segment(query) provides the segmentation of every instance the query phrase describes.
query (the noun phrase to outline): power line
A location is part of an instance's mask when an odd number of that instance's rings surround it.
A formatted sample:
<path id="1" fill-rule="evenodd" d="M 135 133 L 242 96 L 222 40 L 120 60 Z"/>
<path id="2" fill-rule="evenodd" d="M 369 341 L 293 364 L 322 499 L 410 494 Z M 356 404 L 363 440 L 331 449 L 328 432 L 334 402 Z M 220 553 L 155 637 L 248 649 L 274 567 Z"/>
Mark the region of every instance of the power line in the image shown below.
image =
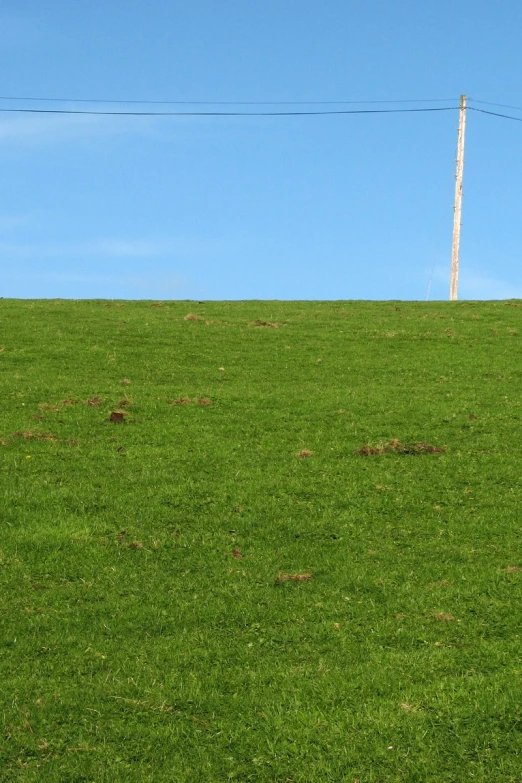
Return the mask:
<path id="1" fill-rule="evenodd" d="M 264 112 L 246 111 L 182 111 L 178 112 L 164 111 L 117 111 L 95 110 L 59 109 L 13 108 L 0 108 L 0 112 L 7 113 L 20 113 L 66 115 L 129 116 L 163 117 L 167 116 L 176 117 L 227 117 L 258 116 L 262 117 L 293 116 L 346 115 L 408 113 L 437 112 L 457 110 L 458 106 L 449 106 L 447 107 L 434 107 L 412 108 L 340 110 L 296 111 L 268 111 Z"/>
<path id="2" fill-rule="evenodd" d="M 489 115 L 503 118 L 515 121 L 522 122 L 522 117 L 517 117 L 487 110 L 475 107 L 469 106 L 468 107 L 469 110 Z"/>
<path id="3" fill-rule="evenodd" d="M 497 103 L 470 98 L 473 103 L 477 103 L 485 105 L 495 106 L 503 108 L 508 108 L 517 110 L 522 111 L 522 107 L 507 104 Z"/>
<path id="4" fill-rule="evenodd" d="M 20 108 L 0 107 L 0 112 L 8 113 L 55 114 L 70 115 L 167 117 L 168 116 L 191 117 L 227 117 L 256 116 L 263 117 L 340 115 L 359 114 L 414 113 L 456 110 L 458 106 L 430 107 L 425 106 L 420 108 L 344 109 L 324 110 L 222 111 L 176 111 L 136 110 L 130 111 L 95 109 L 72 109 L 60 108 L 44 109 L 24 107 Z M 216 106 L 340 106 L 356 105 L 360 106 L 379 105 L 451 102 L 453 98 L 375 100 L 361 101 L 169 101 L 69 98 L 0 96 L 0 101 L 11 101 L 65 103 L 88 103 L 122 105 L 139 105 Z M 522 122 L 522 118 L 467 105 L 469 110 L 515 121 Z M 472 99 L 472 103 L 509 108 L 522 111 L 522 107 Z"/>
<path id="5" fill-rule="evenodd" d="M 0 96 L 0 100 L 13 101 L 69 103 L 125 104 L 152 105 L 198 105 L 215 106 L 224 105 L 229 106 L 252 105 L 326 105 L 360 105 L 383 104 L 416 103 L 437 103 L 455 101 L 454 97 L 450 98 L 389 100 L 335 101 L 219 101 L 186 101 L 180 100 L 174 101 L 154 100 L 123 100 L 75 98 L 29 97 L 7 96 Z"/>

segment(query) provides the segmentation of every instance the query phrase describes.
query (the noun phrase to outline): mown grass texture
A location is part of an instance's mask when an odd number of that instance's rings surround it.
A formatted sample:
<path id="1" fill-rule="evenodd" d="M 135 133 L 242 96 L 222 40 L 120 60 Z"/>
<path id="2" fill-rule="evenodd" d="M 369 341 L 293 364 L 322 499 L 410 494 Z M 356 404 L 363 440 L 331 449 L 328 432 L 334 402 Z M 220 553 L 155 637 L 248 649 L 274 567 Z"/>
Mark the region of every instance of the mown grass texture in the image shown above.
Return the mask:
<path id="1" fill-rule="evenodd" d="M 385 783 L 399 781 L 522 781 L 522 587 L 521 302 L 474 303 L 0 301 L 1 380 L 0 703 L 5 728 L 0 743 L 0 781 L 73 783 L 258 781 L 264 783 Z M 396 443 L 433 445 L 439 452 L 389 448 Z"/>

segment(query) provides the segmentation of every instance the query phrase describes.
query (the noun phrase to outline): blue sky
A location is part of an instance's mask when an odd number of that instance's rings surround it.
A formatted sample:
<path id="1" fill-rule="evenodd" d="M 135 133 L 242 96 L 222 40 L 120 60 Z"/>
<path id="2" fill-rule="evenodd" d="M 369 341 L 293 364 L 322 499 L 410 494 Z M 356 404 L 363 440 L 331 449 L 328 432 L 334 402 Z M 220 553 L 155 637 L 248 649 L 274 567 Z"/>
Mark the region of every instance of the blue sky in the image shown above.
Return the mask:
<path id="1" fill-rule="evenodd" d="M 0 113 L 0 296 L 13 297 L 208 299 L 425 299 L 430 285 L 430 299 L 448 299 L 454 184 L 454 162 L 458 111 L 409 114 L 293 117 L 127 117 Z M 457 105 L 459 95 L 522 107 L 522 6 L 515 1 L 321 0 L 109 0 L 38 0 L 4 0 L 0 8 L 1 108 L 182 109 L 174 106 L 15 102 L 4 97 L 163 101 L 382 101 L 450 98 L 427 106 Z M 459 298 L 522 298 L 522 124 L 469 111 L 467 128 Z M 190 106 L 194 109 L 333 109 L 359 106 Z M 475 103 L 480 107 L 522 116 L 522 112 Z"/>

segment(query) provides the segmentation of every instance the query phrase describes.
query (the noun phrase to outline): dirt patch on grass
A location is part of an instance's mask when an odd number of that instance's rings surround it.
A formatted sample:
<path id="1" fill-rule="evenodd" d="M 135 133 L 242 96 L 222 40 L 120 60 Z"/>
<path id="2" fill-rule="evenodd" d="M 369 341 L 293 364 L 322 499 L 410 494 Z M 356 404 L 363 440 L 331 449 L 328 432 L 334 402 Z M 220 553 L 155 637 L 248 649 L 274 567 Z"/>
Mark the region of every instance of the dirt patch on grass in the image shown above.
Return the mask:
<path id="1" fill-rule="evenodd" d="M 296 455 L 300 458 L 308 458 L 312 456 L 313 454 L 312 450 L 307 449 L 303 449 Z"/>
<path id="2" fill-rule="evenodd" d="M 304 582 L 308 581 L 313 578 L 311 573 L 293 574 L 285 573 L 281 571 L 275 581 L 275 584 L 280 584 L 284 582 L 290 581 L 295 582 Z"/>
<path id="3" fill-rule="evenodd" d="M 126 415 L 128 415 L 123 411 L 113 411 L 110 415 L 109 420 L 110 422 L 117 423 L 124 423 Z"/>
<path id="4" fill-rule="evenodd" d="M 504 570 L 509 573 L 522 573 L 522 567 L 514 566 L 509 566 Z"/>
<path id="5" fill-rule="evenodd" d="M 250 323 L 249 326 L 258 327 L 277 328 L 281 325 L 277 322 L 271 322 L 260 319 L 256 319 L 256 320 Z"/>
<path id="6" fill-rule="evenodd" d="M 131 401 L 127 399 L 124 399 L 120 401 L 118 405 L 119 408 L 123 407 L 127 407 L 132 405 L 132 403 Z"/>
<path id="7" fill-rule="evenodd" d="M 188 397 L 181 397 L 177 399 L 169 402 L 169 405 L 183 405 L 190 404 L 192 400 Z"/>
<path id="8" fill-rule="evenodd" d="M 398 439 L 394 439 L 386 443 L 382 443 L 375 445 L 367 444 L 360 449 L 356 450 L 355 454 L 363 456 L 382 455 L 392 453 L 408 455 L 414 455 L 440 453 L 444 453 L 445 449 L 431 444 L 420 442 L 403 444 Z"/>
<path id="9" fill-rule="evenodd" d="M 404 711 L 406 712 L 410 712 L 414 713 L 419 711 L 423 708 L 416 705 L 413 705 L 407 702 L 402 702 L 404 703 L 399 704 L 399 708 Z"/>
<path id="10" fill-rule="evenodd" d="M 185 321 L 204 321 L 203 317 L 192 313 L 188 313 L 184 318 Z"/>
<path id="11" fill-rule="evenodd" d="M 189 397 L 185 396 L 179 398 L 175 400 L 169 401 L 168 405 L 186 405 L 191 403 L 192 401 Z M 203 406 L 209 406 L 212 404 L 210 399 L 206 397 L 202 397 L 200 398 L 195 398 L 193 401 L 197 404 Z"/>
<path id="12" fill-rule="evenodd" d="M 432 613 L 430 616 L 437 621 L 446 622 L 453 622 L 457 619 L 456 618 L 449 614 L 444 612 L 439 612 L 435 613 Z"/>
<path id="13" fill-rule="evenodd" d="M 56 412 L 65 407 L 70 407 L 79 404 L 83 404 L 92 407 L 100 407 L 102 401 L 99 396 L 94 396 L 86 400 L 81 400 L 73 398 L 66 398 L 57 404 L 43 403 L 39 403 L 38 407 L 40 411 L 45 412 L 52 411 Z M 37 419 L 37 416 L 33 417 Z"/>
<path id="14" fill-rule="evenodd" d="M 25 440 L 34 440 L 53 441 L 57 441 L 59 440 L 57 436 L 47 433 L 36 433 L 29 431 L 21 431 L 19 432 L 13 433 L 12 438 L 21 438 Z"/>

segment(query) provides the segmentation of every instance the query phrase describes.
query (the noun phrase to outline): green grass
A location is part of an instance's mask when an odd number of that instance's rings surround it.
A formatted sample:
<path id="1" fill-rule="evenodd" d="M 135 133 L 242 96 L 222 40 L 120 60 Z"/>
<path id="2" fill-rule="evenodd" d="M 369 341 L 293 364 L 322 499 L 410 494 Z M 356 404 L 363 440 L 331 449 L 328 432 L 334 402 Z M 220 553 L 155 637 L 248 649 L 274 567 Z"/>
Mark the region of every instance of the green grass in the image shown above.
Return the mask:
<path id="1" fill-rule="evenodd" d="M 5 726 L 0 742 L 0 781 L 50 783 L 162 783 L 244 781 L 279 783 L 522 781 L 522 572 L 521 303 L 294 303 L 0 301 L 1 380 L 0 707 Z M 444 448 L 444 453 L 360 456 L 357 449 L 397 439 L 405 444 L 422 442 Z M 308 581 L 277 581 L 280 573 L 313 575 Z M 114 410 L 127 412 L 123 424 L 108 421 Z M 258 319 L 279 324 L 278 328 L 252 325 Z M 168 404 L 185 396 L 191 404 Z M 184 320 L 192 312 L 203 320 Z"/>

